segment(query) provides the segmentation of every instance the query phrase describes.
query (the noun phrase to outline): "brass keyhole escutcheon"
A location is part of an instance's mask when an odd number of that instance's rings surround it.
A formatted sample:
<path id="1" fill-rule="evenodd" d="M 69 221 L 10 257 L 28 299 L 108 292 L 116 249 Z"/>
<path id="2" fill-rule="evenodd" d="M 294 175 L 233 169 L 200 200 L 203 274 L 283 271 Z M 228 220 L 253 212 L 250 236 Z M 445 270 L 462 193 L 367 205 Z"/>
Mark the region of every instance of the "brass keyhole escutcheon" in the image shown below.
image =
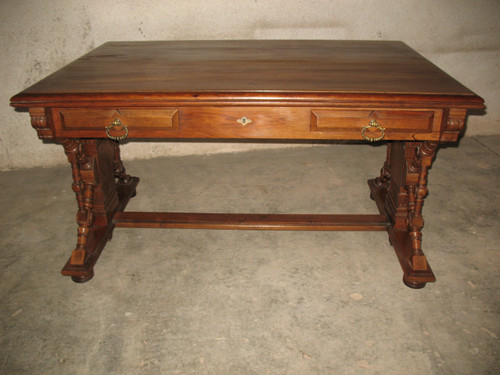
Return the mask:
<path id="1" fill-rule="evenodd" d="M 372 119 L 368 125 L 364 126 L 361 130 L 361 134 L 364 139 L 369 142 L 374 142 L 379 141 L 383 139 L 385 135 L 385 128 L 382 127 L 376 120 Z M 366 134 L 367 130 L 371 128 L 374 128 L 380 131 L 380 136 L 376 137 L 372 137 Z"/>
<path id="2" fill-rule="evenodd" d="M 238 122 L 244 126 L 245 126 L 252 122 L 252 120 L 244 116 L 237 120 L 237 122 Z"/>
<path id="3" fill-rule="evenodd" d="M 105 130 L 108 137 L 113 140 L 118 141 L 125 139 L 128 135 L 128 129 L 126 125 L 122 124 L 121 120 L 119 119 L 114 119 L 116 120 L 112 121 L 110 126 L 105 127 Z M 116 127 L 120 128 L 124 130 L 124 134 L 123 134 L 119 136 L 114 136 L 110 134 L 110 131 Z"/>

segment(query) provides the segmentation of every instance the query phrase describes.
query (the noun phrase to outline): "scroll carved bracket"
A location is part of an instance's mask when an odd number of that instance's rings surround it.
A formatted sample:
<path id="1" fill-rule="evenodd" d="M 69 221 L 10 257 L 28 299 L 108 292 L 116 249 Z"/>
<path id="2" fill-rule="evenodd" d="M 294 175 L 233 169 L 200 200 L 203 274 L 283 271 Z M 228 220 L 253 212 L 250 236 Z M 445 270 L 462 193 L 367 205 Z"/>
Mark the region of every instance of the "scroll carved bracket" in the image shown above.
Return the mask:
<path id="1" fill-rule="evenodd" d="M 443 141 L 456 141 L 460 133 L 463 129 L 465 125 L 466 111 L 465 109 L 451 109 L 447 111 L 444 122 L 442 138 Z"/>
<path id="2" fill-rule="evenodd" d="M 388 188 L 391 177 L 391 168 L 390 163 L 391 157 L 392 143 L 388 143 L 387 146 L 387 151 L 386 160 L 380 172 L 380 177 L 375 178 L 375 182 L 379 187 L 387 189 Z"/>
<path id="3" fill-rule="evenodd" d="M 118 142 L 115 142 L 113 172 L 115 177 L 118 181 L 119 183 L 126 184 L 130 183 L 132 178 L 130 175 L 126 174 L 126 171 L 120 156 L 120 146 Z"/>
<path id="4" fill-rule="evenodd" d="M 53 132 L 49 125 L 51 123 L 50 112 L 45 110 L 45 108 L 41 107 L 36 107 L 32 108 L 29 108 L 29 112 L 31 117 L 31 123 L 32 127 L 36 130 L 40 139 L 54 139 Z"/>

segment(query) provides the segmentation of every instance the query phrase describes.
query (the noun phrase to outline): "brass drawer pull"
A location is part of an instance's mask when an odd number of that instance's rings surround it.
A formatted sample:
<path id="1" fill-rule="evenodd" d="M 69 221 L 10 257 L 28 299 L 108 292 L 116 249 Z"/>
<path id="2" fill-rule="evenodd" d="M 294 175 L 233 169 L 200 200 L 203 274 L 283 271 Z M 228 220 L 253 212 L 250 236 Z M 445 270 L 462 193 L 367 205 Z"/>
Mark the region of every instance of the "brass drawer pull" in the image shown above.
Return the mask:
<path id="1" fill-rule="evenodd" d="M 361 131 L 361 134 L 364 139 L 369 142 L 374 142 L 379 141 L 383 139 L 385 135 L 385 128 L 382 127 L 377 121 L 372 119 L 369 124 L 363 127 Z M 381 131 L 381 135 L 377 137 L 370 137 L 365 134 L 365 133 L 368 129 L 373 127 Z"/>
<path id="2" fill-rule="evenodd" d="M 125 139 L 128 135 L 128 129 L 126 125 L 123 125 L 120 119 L 115 119 L 115 120 L 111 122 L 111 126 L 107 126 L 105 129 L 107 136 L 111 139 L 117 141 Z M 119 136 L 113 136 L 110 134 L 110 130 L 115 127 L 118 127 L 123 129 L 125 132 L 123 135 Z"/>
<path id="3" fill-rule="evenodd" d="M 252 122 L 252 120 L 244 116 L 237 120 L 237 122 L 238 122 L 244 126 L 245 126 L 250 123 Z"/>

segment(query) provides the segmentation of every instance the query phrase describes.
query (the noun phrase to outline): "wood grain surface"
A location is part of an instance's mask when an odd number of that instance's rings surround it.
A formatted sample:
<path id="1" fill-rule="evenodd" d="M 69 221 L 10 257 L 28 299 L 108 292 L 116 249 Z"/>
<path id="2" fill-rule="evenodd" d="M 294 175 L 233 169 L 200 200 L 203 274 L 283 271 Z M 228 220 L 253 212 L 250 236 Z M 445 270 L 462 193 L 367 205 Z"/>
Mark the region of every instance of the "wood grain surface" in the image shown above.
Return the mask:
<path id="1" fill-rule="evenodd" d="M 390 41 L 301 41 L 255 40 L 239 41 L 167 41 L 145 42 L 111 42 L 103 45 L 30 87 L 12 99 L 12 104 L 21 106 L 26 101 L 34 101 L 60 94 L 80 95 L 95 99 L 104 94 L 135 95 L 135 99 L 164 94 L 168 96 L 185 93 L 231 93 L 235 95 L 246 93 L 277 93 L 301 95 L 305 93 L 384 94 L 443 95 L 460 96 L 469 101 L 474 98 L 475 94 L 403 43 Z"/>

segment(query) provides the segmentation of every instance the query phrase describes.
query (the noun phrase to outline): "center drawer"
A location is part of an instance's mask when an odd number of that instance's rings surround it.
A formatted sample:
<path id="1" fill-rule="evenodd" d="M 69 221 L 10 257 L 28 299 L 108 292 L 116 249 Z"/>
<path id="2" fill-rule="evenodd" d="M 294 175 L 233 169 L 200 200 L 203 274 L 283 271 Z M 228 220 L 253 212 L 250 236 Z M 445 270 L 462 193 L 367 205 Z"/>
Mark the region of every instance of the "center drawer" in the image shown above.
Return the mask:
<path id="1" fill-rule="evenodd" d="M 309 138 L 310 108 L 300 107 L 287 107 L 235 106 L 233 107 L 185 107 L 180 109 L 181 134 L 186 137 L 203 138 L 255 138 L 284 139 Z"/>

